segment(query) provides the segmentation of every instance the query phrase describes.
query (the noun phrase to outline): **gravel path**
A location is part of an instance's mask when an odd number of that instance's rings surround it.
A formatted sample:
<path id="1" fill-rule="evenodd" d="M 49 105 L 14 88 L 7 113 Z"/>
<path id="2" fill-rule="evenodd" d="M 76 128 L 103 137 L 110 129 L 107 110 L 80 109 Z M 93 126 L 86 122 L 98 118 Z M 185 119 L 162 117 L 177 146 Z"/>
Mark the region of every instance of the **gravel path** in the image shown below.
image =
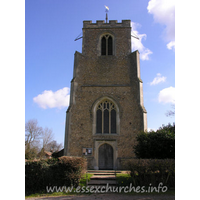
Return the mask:
<path id="1" fill-rule="evenodd" d="M 99 200 L 175 200 L 175 196 L 173 195 L 162 195 L 164 194 L 158 195 L 133 195 L 115 194 L 92 194 L 90 195 L 71 195 L 67 196 L 51 197 L 38 197 L 26 198 L 26 200 L 40 200 L 38 199 L 45 200 L 92 200 L 90 199 Z"/>

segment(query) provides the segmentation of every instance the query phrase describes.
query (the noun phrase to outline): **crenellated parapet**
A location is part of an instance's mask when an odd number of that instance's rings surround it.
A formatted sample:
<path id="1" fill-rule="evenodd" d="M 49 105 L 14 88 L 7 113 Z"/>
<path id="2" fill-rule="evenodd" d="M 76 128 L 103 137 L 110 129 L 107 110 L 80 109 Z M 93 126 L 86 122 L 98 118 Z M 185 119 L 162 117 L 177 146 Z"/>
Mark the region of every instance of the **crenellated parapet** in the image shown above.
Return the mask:
<path id="1" fill-rule="evenodd" d="M 131 20 L 122 20 L 121 24 L 120 22 L 119 24 L 117 20 L 109 20 L 109 23 L 105 23 L 105 21 L 103 20 L 97 20 L 96 23 L 92 23 L 92 21 L 83 21 L 83 28 L 103 28 L 103 27 L 107 28 L 116 27 L 114 28 L 119 27 L 119 28 L 124 27 L 122 28 L 126 27 L 131 27 Z"/>

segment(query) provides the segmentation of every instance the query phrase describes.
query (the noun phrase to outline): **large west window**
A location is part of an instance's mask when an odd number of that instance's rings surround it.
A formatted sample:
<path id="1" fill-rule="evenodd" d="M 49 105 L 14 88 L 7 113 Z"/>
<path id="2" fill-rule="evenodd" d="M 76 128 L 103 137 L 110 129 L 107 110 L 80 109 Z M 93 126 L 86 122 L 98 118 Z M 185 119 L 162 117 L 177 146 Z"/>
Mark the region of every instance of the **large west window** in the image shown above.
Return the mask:
<path id="1" fill-rule="evenodd" d="M 96 133 L 99 134 L 116 134 L 117 132 L 117 113 L 115 104 L 111 101 L 107 99 L 106 99 L 102 101 L 97 105 L 96 112 Z"/>
<path id="2" fill-rule="evenodd" d="M 113 39 L 111 35 L 107 34 L 108 35 L 104 35 L 101 39 L 101 55 L 113 55 Z"/>

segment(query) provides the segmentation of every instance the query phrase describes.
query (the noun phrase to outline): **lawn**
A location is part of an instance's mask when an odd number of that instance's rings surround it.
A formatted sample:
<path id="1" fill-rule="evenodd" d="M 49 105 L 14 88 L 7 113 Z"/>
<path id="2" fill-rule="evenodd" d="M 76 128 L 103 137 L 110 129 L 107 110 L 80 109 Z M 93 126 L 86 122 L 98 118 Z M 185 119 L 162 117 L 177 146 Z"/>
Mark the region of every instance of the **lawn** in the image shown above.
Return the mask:
<path id="1" fill-rule="evenodd" d="M 116 177 L 118 182 L 118 186 L 129 186 L 130 184 L 131 182 L 132 184 L 132 179 L 130 175 L 126 173 L 125 174 L 123 173 L 119 173 L 121 174 L 116 174 Z"/>

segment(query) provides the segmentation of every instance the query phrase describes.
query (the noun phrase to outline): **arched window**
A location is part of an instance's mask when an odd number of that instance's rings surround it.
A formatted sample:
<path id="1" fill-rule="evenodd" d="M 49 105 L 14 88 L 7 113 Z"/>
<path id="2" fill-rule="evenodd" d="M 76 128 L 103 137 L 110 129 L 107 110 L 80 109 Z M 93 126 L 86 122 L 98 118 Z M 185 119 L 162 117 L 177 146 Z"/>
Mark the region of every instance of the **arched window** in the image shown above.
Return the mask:
<path id="1" fill-rule="evenodd" d="M 104 35 L 101 41 L 101 55 L 106 55 L 106 39 Z"/>
<path id="2" fill-rule="evenodd" d="M 99 134 L 116 134 L 117 132 L 117 116 L 116 107 L 114 103 L 111 101 L 106 99 L 102 101 L 97 105 L 96 112 L 96 133 Z"/>
<path id="3" fill-rule="evenodd" d="M 112 55 L 112 50 L 113 52 L 112 48 L 113 50 L 112 45 L 113 47 L 112 37 L 110 35 L 108 38 L 108 55 Z"/>
<path id="4" fill-rule="evenodd" d="M 111 35 L 104 35 L 101 39 L 101 55 L 113 55 L 113 39 Z"/>

